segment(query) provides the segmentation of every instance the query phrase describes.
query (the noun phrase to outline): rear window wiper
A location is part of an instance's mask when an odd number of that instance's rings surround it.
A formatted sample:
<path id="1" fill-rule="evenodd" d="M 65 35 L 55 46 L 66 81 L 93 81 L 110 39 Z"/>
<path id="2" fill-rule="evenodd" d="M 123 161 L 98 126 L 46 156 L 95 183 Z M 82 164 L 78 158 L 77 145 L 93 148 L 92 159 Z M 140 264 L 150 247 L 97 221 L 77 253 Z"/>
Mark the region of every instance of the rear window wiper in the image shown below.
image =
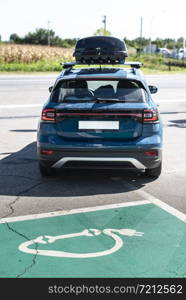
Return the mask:
<path id="1" fill-rule="evenodd" d="M 79 99 L 75 100 L 64 100 L 59 102 L 66 103 L 75 103 L 73 104 L 80 103 L 86 103 L 91 101 L 89 100 L 82 100 Z"/>
<path id="2" fill-rule="evenodd" d="M 125 100 L 121 100 L 117 98 L 94 98 L 93 101 L 100 102 L 125 102 Z"/>

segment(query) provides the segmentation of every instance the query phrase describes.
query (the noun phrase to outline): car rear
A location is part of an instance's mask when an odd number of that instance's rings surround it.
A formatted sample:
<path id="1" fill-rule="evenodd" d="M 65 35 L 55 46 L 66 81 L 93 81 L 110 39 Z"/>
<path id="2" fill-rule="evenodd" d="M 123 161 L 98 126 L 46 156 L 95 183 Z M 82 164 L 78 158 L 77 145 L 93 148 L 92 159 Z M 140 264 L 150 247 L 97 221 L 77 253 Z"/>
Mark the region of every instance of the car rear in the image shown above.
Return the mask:
<path id="1" fill-rule="evenodd" d="M 150 96 L 148 89 L 143 82 L 138 79 L 118 78 L 112 74 L 95 74 L 91 77 L 89 73 L 82 76 L 69 78 L 61 78 L 56 84 L 53 89 L 49 100 L 43 109 L 41 119 L 38 130 L 38 158 L 42 175 L 49 175 L 53 170 L 63 168 L 115 168 L 141 171 L 154 170 L 160 169 L 161 161 L 161 148 L 162 138 L 161 125 L 157 108 Z"/>

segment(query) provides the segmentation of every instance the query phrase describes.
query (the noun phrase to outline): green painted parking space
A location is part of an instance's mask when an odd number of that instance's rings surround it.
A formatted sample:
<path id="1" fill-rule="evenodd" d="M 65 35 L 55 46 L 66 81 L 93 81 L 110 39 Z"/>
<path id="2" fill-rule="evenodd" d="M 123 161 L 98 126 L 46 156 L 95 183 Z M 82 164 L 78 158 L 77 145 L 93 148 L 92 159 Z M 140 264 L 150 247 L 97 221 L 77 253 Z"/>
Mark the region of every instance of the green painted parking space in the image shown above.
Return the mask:
<path id="1" fill-rule="evenodd" d="M 166 277 L 170 278 L 181 277 L 186 277 L 186 227 L 184 222 L 156 205 L 146 201 L 137 203 L 102 208 L 89 209 L 82 211 L 75 210 L 70 213 L 62 213 L 30 218 L 7 223 L 4 221 L 0 225 L 0 277 L 59 277 L 63 278 L 68 277 L 124 277 L 148 277 Z"/>

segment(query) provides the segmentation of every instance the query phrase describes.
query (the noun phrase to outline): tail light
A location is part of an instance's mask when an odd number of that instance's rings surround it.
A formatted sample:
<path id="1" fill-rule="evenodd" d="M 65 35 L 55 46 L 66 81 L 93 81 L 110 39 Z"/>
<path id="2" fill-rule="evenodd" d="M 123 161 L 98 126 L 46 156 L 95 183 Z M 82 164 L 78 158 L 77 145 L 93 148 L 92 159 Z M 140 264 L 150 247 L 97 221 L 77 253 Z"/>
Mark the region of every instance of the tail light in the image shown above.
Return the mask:
<path id="1" fill-rule="evenodd" d="M 117 113 L 119 112 L 111 113 L 99 113 L 101 112 L 97 113 L 91 112 L 92 113 L 86 112 L 70 113 L 69 112 L 67 113 L 60 112 L 55 114 L 57 115 L 55 116 L 59 117 L 63 117 L 68 116 L 66 117 L 75 116 L 115 116 L 113 117 L 118 116 L 133 117 L 142 118 L 142 114 L 141 112 L 137 113 L 133 112 L 135 113 L 130 112 L 128 113 Z"/>
<path id="2" fill-rule="evenodd" d="M 40 153 L 44 155 L 50 155 L 54 154 L 54 151 L 53 150 L 41 149 Z"/>
<path id="3" fill-rule="evenodd" d="M 44 109 L 42 112 L 41 120 L 45 121 L 54 122 L 55 122 L 55 120 L 56 114 L 55 109 Z"/>
<path id="4" fill-rule="evenodd" d="M 158 151 L 156 150 L 152 150 L 150 151 L 146 151 L 145 153 L 146 155 L 151 157 L 158 156 Z"/>
<path id="5" fill-rule="evenodd" d="M 157 123 L 155 122 L 159 121 L 159 115 L 157 110 L 144 110 L 143 117 L 143 122 L 146 123 L 150 123 L 148 122 L 153 123 Z"/>

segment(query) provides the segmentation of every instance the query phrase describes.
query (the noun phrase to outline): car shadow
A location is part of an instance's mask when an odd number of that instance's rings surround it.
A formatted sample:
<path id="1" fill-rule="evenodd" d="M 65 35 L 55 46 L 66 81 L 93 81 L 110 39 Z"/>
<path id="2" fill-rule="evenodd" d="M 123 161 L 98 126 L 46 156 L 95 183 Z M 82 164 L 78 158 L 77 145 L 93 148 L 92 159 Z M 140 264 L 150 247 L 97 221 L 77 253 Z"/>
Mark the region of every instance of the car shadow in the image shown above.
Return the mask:
<path id="1" fill-rule="evenodd" d="M 168 114 L 181 114 L 186 113 L 185 111 L 178 111 L 180 112 L 176 111 L 177 112 L 173 111 L 171 112 L 160 112 L 160 115 L 166 114 L 170 115 Z"/>
<path id="2" fill-rule="evenodd" d="M 186 119 L 182 119 L 178 120 L 171 120 L 168 122 L 172 123 L 167 126 L 171 127 L 186 128 Z"/>
<path id="3" fill-rule="evenodd" d="M 37 132 L 37 130 L 35 129 L 18 129 L 16 130 L 10 130 L 10 132 L 17 132 L 19 133 L 22 132 L 20 133 L 25 132 Z"/>
<path id="4" fill-rule="evenodd" d="M 134 190 L 139 189 L 154 179 L 147 179 L 142 175 L 132 172 L 120 170 L 65 170 L 58 172 L 56 176 L 43 178 L 40 174 L 38 167 L 36 152 L 36 142 L 33 142 L 17 152 L 13 153 L 6 157 L 0 160 L 0 195 L 18 196 L 19 195 L 23 196 L 46 197 L 67 197 L 88 196 L 102 194 L 110 194 L 125 193 Z M 132 183 L 132 185 L 125 184 L 125 182 Z M 121 184 L 122 179 L 124 184 Z"/>

